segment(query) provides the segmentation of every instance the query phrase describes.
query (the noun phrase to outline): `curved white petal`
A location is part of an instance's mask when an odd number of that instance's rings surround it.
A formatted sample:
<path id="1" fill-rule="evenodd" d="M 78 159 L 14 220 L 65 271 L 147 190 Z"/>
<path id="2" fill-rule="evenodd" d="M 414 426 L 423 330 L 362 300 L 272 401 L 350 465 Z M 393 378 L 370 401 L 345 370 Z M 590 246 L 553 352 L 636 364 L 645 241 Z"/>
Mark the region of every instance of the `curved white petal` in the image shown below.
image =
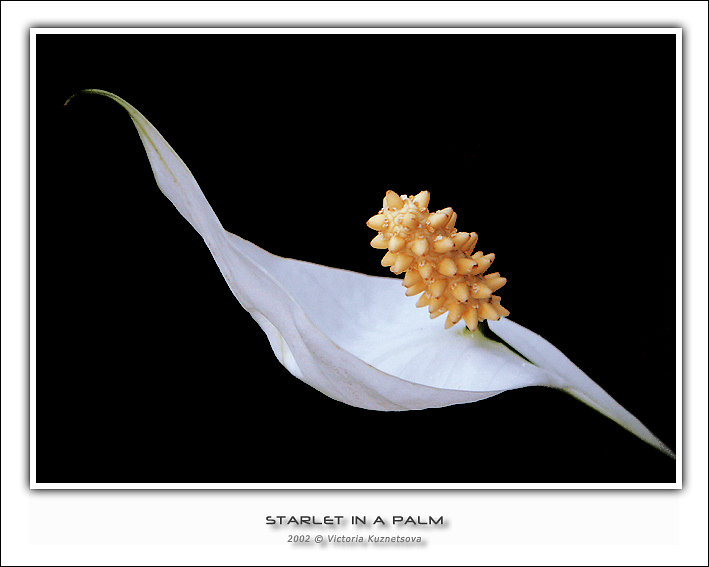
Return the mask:
<path id="1" fill-rule="evenodd" d="M 634 416 L 618 403 L 559 350 L 540 336 L 510 320 L 503 319 L 497 322 L 490 322 L 490 329 L 531 361 L 550 372 L 554 379 L 552 386 L 565 391 L 602 413 L 653 446 L 673 457 L 674 453 Z"/>
<path id="2" fill-rule="evenodd" d="M 431 320 L 425 310 L 414 308 L 415 298 L 405 297 L 400 279 L 376 277 L 275 256 L 249 242 L 225 231 L 187 167 L 152 125 L 136 109 L 118 97 L 102 90 L 82 91 L 111 97 L 128 111 L 145 146 L 158 186 L 204 239 L 232 292 L 265 332 L 276 356 L 293 375 L 333 398 L 357 407 L 378 410 L 424 409 L 480 400 L 510 389 L 539 385 L 563 389 L 610 417 L 651 444 L 672 455 L 670 450 L 550 343 L 507 319 L 490 325 L 491 330 L 524 356 L 479 333 L 468 333 L 463 322 L 445 332 L 439 320 Z"/>
<path id="3" fill-rule="evenodd" d="M 445 333 L 426 314 L 414 309 L 413 300 L 404 295 L 400 280 L 374 277 L 275 256 L 236 236 L 229 234 L 232 254 L 217 261 L 230 287 L 242 304 L 251 312 L 259 310 L 256 319 L 268 335 L 274 352 L 289 370 L 307 383 L 334 398 L 359 407 L 384 410 L 423 409 L 479 400 L 509 389 L 533 385 L 551 385 L 552 379 L 548 372 L 526 361 L 498 343 L 463 331 L 464 325 Z M 254 274 L 242 268 L 237 279 L 231 267 L 242 261 L 251 261 Z M 297 371 L 291 369 L 294 361 Z"/>

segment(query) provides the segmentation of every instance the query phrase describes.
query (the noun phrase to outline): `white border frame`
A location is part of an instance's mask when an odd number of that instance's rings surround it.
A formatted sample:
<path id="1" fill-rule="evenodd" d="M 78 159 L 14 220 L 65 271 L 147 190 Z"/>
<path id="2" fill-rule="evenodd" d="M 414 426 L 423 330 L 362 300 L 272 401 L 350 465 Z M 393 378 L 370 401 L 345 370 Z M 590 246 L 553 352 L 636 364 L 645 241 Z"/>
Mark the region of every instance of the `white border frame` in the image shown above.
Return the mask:
<path id="1" fill-rule="evenodd" d="M 682 487 L 682 329 L 682 64 L 682 28 L 676 28 L 107 28 L 32 28 L 30 34 L 30 297 L 30 489 L 206 489 L 213 490 L 236 489 L 373 489 L 394 490 L 417 489 L 520 489 L 527 490 L 564 489 L 670 489 Z M 676 36 L 677 55 L 676 76 L 676 260 L 677 295 L 676 300 L 676 396 L 677 458 L 676 479 L 675 483 L 325 483 L 78 483 L 37 483 L 36 478 L 36 173 L 35 131 L 36 39 L 37 34 L 69 34 L 302 34 L 306 33 L 333 34 L 551 34 L 672 34 Z"/>
<path id="2" fill-rule="evenodd" d="M 703 2 L 481 2 L 357 3 L 258 2 L 173 4 L 167 12 L 164 3 L 143 2 L 136 11 L 133 3 L 67 3 L 2 2 L 2 34 L 2 260 L 2 565 L 310 565 L 355 564 L 624 565 L 706 565 L 708 524 L 707 415 L 707 183 L 707 82 L 708 56 L 707 4 Z M 504 25 L 670 26 L 684 28 L 685 108 L 687 112 L 684 185 L 686 255 L 684 289 L 689 310 L 684 321 L 685 387 L 683 457 L 685 484 L 682 491 L 504 492 L 378 492 L 373 497 L 364 492 L 214 492 L 46 491 L 28 491 L 27 440 L 27 185 L 27 75 L 29 27 L 45 25 L 141 25 L 145 23 L 179 25 L 321 25 L 375 25 L 379 24 L 497 26 Z M 262 513 L 316 510 L 326 501 L 329 513 L 382 513 L 399 511 L 404 498 L 410 507 L 454 517 L 447 541 L 431 541 L 427 547 L 415 550 L 296 549 L 262 537 Z M 609 538 L 607 524 L 622 530 L 622 537 Z M 647 529 L 659 535 L 653 542 L 642 532 Z M 504 541 L 495 531 L 504 525 Z M 479 515 L 485 523 L 470 524 Z M 506 511 L 511 521 L 499 522 Z M 613 520 L 622 516 L 622 526 Z"/>

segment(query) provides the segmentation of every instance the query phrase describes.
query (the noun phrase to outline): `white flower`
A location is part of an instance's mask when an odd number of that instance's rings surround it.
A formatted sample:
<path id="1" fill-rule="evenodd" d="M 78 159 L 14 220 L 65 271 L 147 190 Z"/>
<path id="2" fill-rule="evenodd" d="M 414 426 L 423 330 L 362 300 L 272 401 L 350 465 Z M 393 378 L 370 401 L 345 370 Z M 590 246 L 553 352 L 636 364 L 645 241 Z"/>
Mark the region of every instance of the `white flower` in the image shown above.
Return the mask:
<path id="1" fill-rule="evenodd" d="M 154 127 L 136 109 L 117 96 L 102 90 L 81 91 L 104 95 L 119 103 L 130 115 L 143 142 L 159 188 L 203 238 L 233 294 L 264 331 L 277 358 L 294 376 L 330 397 L 356 407 L 388 411 L 422 409 L 478 401 L 509 390 L 529 386 L 546 386 L 561 389 L 590 405 L 653 446 L 674 457 L 672 451 L 550 343 L 534 333 L 505 318 L 489 322 L 489 331 L 482 325 L 472 334 L 461 320 L 446 330 L 403 293 L 401 279 L 371 276 L 276 256 L 225 230 L 187 167 Z"/>

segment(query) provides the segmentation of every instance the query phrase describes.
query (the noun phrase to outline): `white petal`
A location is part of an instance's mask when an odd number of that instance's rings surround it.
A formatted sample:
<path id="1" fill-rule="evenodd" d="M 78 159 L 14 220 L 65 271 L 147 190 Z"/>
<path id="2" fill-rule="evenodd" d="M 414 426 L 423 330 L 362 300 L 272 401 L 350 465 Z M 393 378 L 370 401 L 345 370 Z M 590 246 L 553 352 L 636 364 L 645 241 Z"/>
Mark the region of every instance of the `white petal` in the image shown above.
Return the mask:
<path id="1" fill-rule="evenodd" d="M 405 296 L 399 280 L 373 277 L 278 257 L 224 230 L 188 168 L 154 127 L 131 105 L 111 93 L 94 90 L 88 92 L 107 96 L 122 105 L 130 114 L 143 142 L 158 185 L 179 211 L 203 237 L 232 292 L 267 334 L 272 349 L 281 362 L 298 378 L 331 397 L 357 407 L 380 410 L 420 409 L 476 401 L 513 388 L 550 383 L 547 373 L 494 342 L 467 334 L 443 331 L 438 321 L 432 321 Z M 346 289 L 351 293 L 332 293 Z"/>
<path id="2" fill-rule="evenodd" d="M 276 356 L 293 375 L 331 397 L 357 407 L 379 410 L 421 409 L 477 401 L 511 389 L 534 385 L 551 386 L 567 391 L 670 455 L 670 450 L 557 349 L 537 335 L 506 319 L 490 323 L 490 328 L 528 360 L 498 342 L 465 331 L 464 322 L 445 332 L 439 320 L 431 320 L 425 310 L 415 308 L 415 299 L 404 295 L 401 280 L 369 276 L 275 256 L 247 241 L 225 231 L 187 167 L 157 131 L 137 110 L 114 94 L 93 90 L 87 92 L 108 96 L 127 109 L 145 146 L 158 186 L 181 213 L 203 237 L 232 292 L 263 329 Z"/>
<path id="3" fill-rule="evenodd" d="M 567 392 L 605 415 L 647 442 L 673 457 L 674 453 L 634 416 L 618 403 L 559 350 L 540 336 L 508 319 L 502 319 L 497 322 L 490 322 L 491 330 L 532 362 L 549 371 L 554 380 L 551 385 Z"/>
<path id="4" fill-rule="evenodd" d="M 233 256 L 252 262 L 252 270 L 241 268 L 237 280 L 228 255 L 217 261 L 228 283 L 242 303 L 253 313 L 256 308 L 260 314 L 256 319 L 268 334 L 272 326 L 280 331 L 281 337 L 271 339 L 271 346 L 281 362 L 283 351 L 296 362 L 300 374 L 293 372 L 307 383 L 334 398 L 359 407 L 396 410 L 435 407 L 480 400 L 505 390 L 533 385 L 551 385 L 551 378 L 547 372 L 526 361 L 498 343 L 463 331 L 464 324 L 446 332 L 422 310 L 415 309 L 415 300 L 404 295 L 400 280 L 374 277 L 275 256 L 236 236 L 230 235 Z"/>

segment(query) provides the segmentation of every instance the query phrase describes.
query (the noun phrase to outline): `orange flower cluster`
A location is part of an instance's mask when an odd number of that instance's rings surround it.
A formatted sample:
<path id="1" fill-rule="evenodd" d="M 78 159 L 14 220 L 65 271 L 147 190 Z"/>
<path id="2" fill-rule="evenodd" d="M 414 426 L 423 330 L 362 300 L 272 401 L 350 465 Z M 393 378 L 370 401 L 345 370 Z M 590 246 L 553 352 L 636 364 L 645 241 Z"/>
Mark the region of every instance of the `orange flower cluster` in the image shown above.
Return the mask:
<path id="1" fill-rule="evenodd" d="M 494 254 L 472 253 L 478 238 L 476 233 L 457 232 L 455 225 L 457 215 L 450 207 L 429 214 L 428 205 L 431 196 L 426 190 L 411 198 L 388 190 L 381 210 L 367 222 L 367 226 L 379 232 L 371 243 L 372 247 L 387 251 L 381 263 L 396 274 L 405 273 L 403 284 L 407 289 L 406 295 L 411 296 L 423 293 L 417 302 L 416 307 L 428 307 L 432 319 L 448 312 L 445 328 L 449 328 L 463 319 L 470 330 L 474 332 L 479 321 L 486 319 L 498 320 L 503 316 L 509 315 L 509 311 L 500 305 L 500 298 L 493 294 L 508 281 L 497 272 L 484 275 L 494 259 Z"/>

